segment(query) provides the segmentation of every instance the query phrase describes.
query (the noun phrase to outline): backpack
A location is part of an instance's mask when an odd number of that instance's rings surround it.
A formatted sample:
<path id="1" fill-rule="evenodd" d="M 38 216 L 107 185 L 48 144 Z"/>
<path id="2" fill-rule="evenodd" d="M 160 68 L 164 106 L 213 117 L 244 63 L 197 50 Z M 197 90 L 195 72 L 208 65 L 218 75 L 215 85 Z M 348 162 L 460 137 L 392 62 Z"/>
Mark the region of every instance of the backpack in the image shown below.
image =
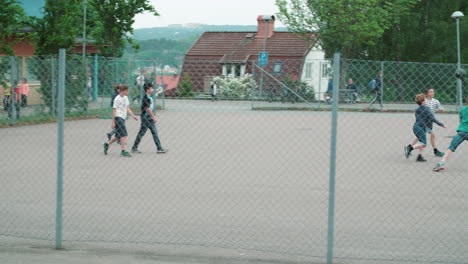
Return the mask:
<path id="1" fill-rule="evenodd" d="M 377 84 L 375 80 L 376 79 L 372 79 L 369 83 L 369 88 L 370 86 L 371 91 L 375 91 L 377 88 Z"/>

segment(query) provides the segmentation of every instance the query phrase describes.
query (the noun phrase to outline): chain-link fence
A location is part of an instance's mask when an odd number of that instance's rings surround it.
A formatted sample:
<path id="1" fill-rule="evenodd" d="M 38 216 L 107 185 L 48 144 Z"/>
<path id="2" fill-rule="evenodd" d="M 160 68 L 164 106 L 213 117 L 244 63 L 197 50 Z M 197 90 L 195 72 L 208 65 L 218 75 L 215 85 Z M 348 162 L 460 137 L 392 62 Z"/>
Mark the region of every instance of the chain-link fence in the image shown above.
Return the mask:
<path id="1" fill-rule="evenodd" d="M 446 112 L 435 114 L 448 128 L 435 128 L 435 145 L 442 152 L 448 147 L 458 125 L 458 104 L 454 64 L 434 64 L 343 60 L 332 69 L 331 61 L 273 60 L 263 67 L 252 61 L 222 64 L 217 61 L 185 61 L 180 70 L 160 65 L 155 61 L 134 61 L 93 57 L 69 56 L 61 69 L 56 56 L 44 57 L 0 57 L 0 75 L 4 96 L 10 96 L 0 117 L 2 167 L 0 191 L 0 239 L 29 239 L 55 241 L 60 231 L 64 247 L 87 243 L 110 243 L 119 247 L 129 243 L 187 249 L 186 254 L 215 254 L 204 249 L 225 250 L 222 257 L 261 262 L 273 259 L 278 262 L 305 263 L 325 263 L 330 258 L 337 263 L 467 263 L 467 162 L 468 148 L 462 144 L 447 162 L 447 170 L 441 173 L 432 173 L 432 167 L 441 159 L 433 154 L 433 145 L 429 144 L 423 154 L 429 162 L 416 162 L 415 157 L 405 158 L 402 148 L 413 140 L 414 96 L 425 88 L 432 87 Z M 103 154 L 103 143 L 111 125 L 111 99 L 114 83 L 129 83 L 131 108 L 138 114 L 144 90 L 139 86 L 146 81 L 154 83 L 158 134 L 162 144 L 170 152 L 158 155 L 150 134 L 144 137 L 137 152 L 129 159 L 118 156 L 122 146 L 112 144 L 107 155 Z M 57 139 L 60 88 L 64 91 L 64 127 L 63 146 Z M 129 119 L 125 122 L 129 133 L 126 149 L 130 151 L 140 127 L 140 121 Z M 380 72 L 381 79 L 382 113 L 378 100 L 369 108 L 376 92 L 371 90 L 370 83 Z M 63 192 L 62 212 L 57 212 L 57 194 Z M 333 125 L 333 114 L 334 103 L 338 104 L 337 126 Z M 63 173 L 63 190 L 56 183 L 59 173 Z M 64 71 L 64 87 L 59 86 L 59 71 Z M 26 104 L 20 98 L 25 88 L 28 83 Z M 332 90 L 336 83 L 338 100 L 334 100 Z M 57 156 L 58 148 L 63 148 L 63 156 Z"/>

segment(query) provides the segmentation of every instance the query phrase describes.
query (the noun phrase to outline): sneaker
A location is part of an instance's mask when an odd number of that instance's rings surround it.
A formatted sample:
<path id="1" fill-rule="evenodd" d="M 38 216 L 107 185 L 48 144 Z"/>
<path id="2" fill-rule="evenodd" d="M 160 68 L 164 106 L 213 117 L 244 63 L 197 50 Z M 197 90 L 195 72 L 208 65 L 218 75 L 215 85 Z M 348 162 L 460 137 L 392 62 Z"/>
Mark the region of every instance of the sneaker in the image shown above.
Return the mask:
<path id="1" fill-rule="evenodd" d="M 407 145 L 409 146 L 405 146 L 404 149 L 406 159 L 408 159 L 411 153 L 410 146 L 412 145 Z"/>
<path id="2" fill-rule="evenodd" d="M 103 145 L 104 149 L 104 153 L 106 156 L 109 148 L 109 145 L 106 141 Z"/>
<path id="3" fill-rule="evenodd" d="M 441 163 L 439 163 L 436 165 L 437 166 L 433 168 L 433 171 L 438 172 L 445 169 L 443 166 L 445 165 Z"/>
<path id="4" fill-rule="evenodd" d="M 136 153 L 141 154 L 142 152 L 137 149 L 132 149 L 131 151 L 132 153 Z"/>
<path id="5" fill-rule="evenodd" d="M 445 153 L 443 152 L 441 152 L 437 150 L 434 154 L 436 156 L 440 157 L 444 156 Z"/>
<path id="6" fill-rule="evenodd" d="M 157 152 L 159 154 L 167 153 L 168 151 L 169 150 L 165 149 L 161 148 L 163 149 L 158 149 Z"/>
<path id="7" fill-rule="evenodd" d="M 420 154 L 419 154 L 416 160 L 418 162 L 426 162 L 427 160 Z"/>
<path id="8" fill-rule="evenodd" d="M 121 157 L 132 157 L 130 153 L 124 150 L 124 152 L 123 150 L 120 154 Z"/>
<path id="9" fill-rule="evenodd" d="M 107 140 L 110 141 L 111 139 L 111 134 L 110 133 L 106 133 Z"/>

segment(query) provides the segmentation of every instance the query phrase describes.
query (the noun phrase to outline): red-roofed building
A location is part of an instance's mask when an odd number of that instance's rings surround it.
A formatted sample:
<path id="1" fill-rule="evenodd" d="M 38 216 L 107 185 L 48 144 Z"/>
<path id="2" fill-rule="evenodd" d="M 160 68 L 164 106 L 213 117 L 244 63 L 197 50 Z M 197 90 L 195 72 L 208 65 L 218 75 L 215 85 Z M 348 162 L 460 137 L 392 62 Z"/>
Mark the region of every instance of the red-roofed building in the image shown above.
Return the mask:
<path id="1" fill-rule="evenodd" d="M 179 76 L 178 74 L 174 74 L 172 75 L 160 75 L 156 76 L 156 87 L 158 88 L 162 88 L 164 92 L 165 90 L 165 95 L 170 96 L 175 96 L 176 94 L 176 90 L 179 80 Z"/>
<path id="2" fill-rule="evenodd" d="M 202 34 L 185 56 L 181 76 L 189 75 L 194 91 L 208 93 L 211 81 L 214 77 L 231 75 L 240 76 L 253 73 L 252 63 L 257 63 L 259 52 L 268 52 L 268 65 L 262 68 L 268 72 L 274 74 L 279 81 L 288 75 L 294 80 L 304 80 L 303 75 L 312 76 L 312 72 L 306 73 L 305 61 L 324 60 L 324 52 L 314 47 L 314 37 L 307 41 L 299 35 L 291 32 L 274 31 L 275 16 L 257 16 L 258 27 L 256 32 L 206 32 Z M 307 67 L 308 71 L 312 71 L 312 67 Z M 259 74 L 258 68 L 253 74 Z"/>

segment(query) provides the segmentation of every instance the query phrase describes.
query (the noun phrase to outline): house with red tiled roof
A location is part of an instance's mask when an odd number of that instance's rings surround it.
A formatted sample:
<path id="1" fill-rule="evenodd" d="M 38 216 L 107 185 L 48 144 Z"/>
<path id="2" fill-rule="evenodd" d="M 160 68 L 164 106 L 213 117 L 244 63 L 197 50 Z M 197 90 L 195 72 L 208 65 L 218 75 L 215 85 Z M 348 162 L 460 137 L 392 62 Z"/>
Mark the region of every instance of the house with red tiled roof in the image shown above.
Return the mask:
<path id="1" fill-rule="evenodd" d="M 273 78 L 280 82 L 288 76 L 293 80 L 302 80 L 314 87 L 315 93 L 319 92 L 321 87 L 326 87 L 327 78 L 316 78 L 312 81 L 312 76 L 320 76 L 312 71 L 316 69 L 323 70 L 318 67 L 312 67 L 305 64 L 324 59 L 324 52 L 316 47 L 313 34 L 309 40 L 295 33 L 278 31 L 274 30 L 275 16 L 257 16 L 257 32 L 204 32 L 186 54 L 180 76 L 189 76 L 194 92 L 209 93 L 211 80 L 215 77 L 222 76 L 242 76 L 246 74 L 261 75 L 261 71 L 253 65 L 258 63 L 259 52 L 268 52 L 268 64 L 262 67 L 265 71 L 272 74 Z"/>
<path id="2" fill-rule="evenodd" d="M 167 96 L 172 96 L 176 95 L 176 89 L 179 81 L 179 77 L 181 77 L 177 74 L 172 74 L 174 75 L 160 75 L 156 76 L 156 81 L 155 79 L 156 87 L 157 88 L 161 88 Z"/>

